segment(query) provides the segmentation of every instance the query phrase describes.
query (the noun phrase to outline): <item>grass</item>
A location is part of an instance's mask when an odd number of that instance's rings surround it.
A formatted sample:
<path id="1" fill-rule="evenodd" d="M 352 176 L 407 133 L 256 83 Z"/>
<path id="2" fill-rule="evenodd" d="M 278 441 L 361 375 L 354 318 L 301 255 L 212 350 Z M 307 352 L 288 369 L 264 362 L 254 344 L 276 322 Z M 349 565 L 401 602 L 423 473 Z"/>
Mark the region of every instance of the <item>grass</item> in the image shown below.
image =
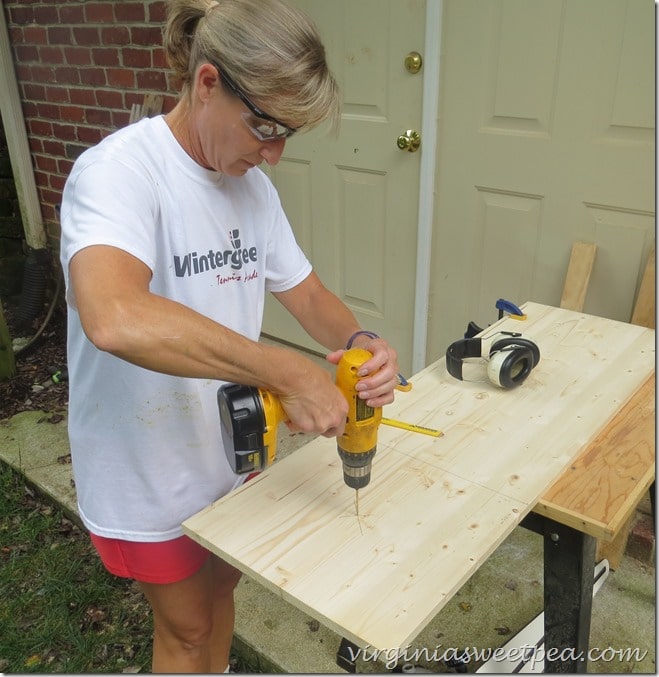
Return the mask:
<path id="1" fill-rule="evenodd" d="M 25 484 L 23 477 L 0 462 L 0 673 L 129 673 L 150 671 L 152 625 L 150 609 L 136 583 L 110 575 L 103 567 L 86 534 L 58 509 Z M 239 657 L 232 657 L 232 667 L 242 672 L 258 672 Z"/>
<path id="2" fill-rule="evenodd" d="M 105 672 L 112 673 L 150 671 L 152 626 L 149 608 L 135 584 L 112 576 L 104 570 L 85 533 L 25 484 L 22 477 L 6 466 L 0 463 L 0 672 L 54 672 L 77 673 Z"/>

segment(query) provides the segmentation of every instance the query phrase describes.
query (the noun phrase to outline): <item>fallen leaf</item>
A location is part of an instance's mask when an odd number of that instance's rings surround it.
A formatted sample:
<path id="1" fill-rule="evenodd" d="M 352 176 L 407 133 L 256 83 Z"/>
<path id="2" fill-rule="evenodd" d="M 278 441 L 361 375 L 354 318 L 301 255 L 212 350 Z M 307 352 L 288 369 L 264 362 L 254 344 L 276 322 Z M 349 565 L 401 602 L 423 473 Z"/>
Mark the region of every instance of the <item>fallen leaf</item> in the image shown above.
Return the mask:
<path id="1" fill-rule="evenodd" d="M 40 664 L 42 658 L 38 655 L 36 654 L 31 656 L 25 661 L 25 667 L 30 668 L 34 667 L 39 664 Z"/>
<path id="2" fill-rule="evenodd" d="M 74 530 L 74 526 L 72 522 L 66 518 L 62 518 L 60 524 L 58 528 L 58 532 L 63 535 L 70 534 Z"/>
<path id="3" fill-rule="evenodd" d="M 93 627 L 98 625 L 105 621 L 107 616 L 106 612 L 93 605 L 86 609 L 85 614 L 85 618 L 82 624 Z"/>
<path id="4" fill-rule="evenodd" d="M 54 662 L 59 657 L 56 651 L 52 649 L 50 649 L 45 652 L 43 656 L 43 660 L 46 664 L 50 664 Z"/>

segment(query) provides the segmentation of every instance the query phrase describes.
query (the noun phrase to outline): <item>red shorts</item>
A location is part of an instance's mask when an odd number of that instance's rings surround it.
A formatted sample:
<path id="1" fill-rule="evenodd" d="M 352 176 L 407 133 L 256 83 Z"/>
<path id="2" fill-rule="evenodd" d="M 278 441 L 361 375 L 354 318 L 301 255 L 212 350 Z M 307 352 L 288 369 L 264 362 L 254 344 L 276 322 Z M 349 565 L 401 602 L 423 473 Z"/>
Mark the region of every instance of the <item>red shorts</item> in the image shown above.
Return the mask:
<path id="1" fill-rule="evenodd" d="M 211 555 L 209 551 L 185 535 L 172 540 L 161 542 L 134 542 L 103 537 L 93 534 L 89 535 L 106 569 L 114 575 L 147 583 L 166 584 L 181 581 L 197 572 Z"/>
<path id="2" fill-rule="evenodd" d="M 203 565 L 212 553 L 185 535 L 172 540 L 161 542 L 135 542 L 103 537 L 90 533 L 91 539 L 106 569 L 114 575 L 148 583 L 165 584 L 178 582 L 196 573 Z M 248 475 L 245 482 L 249 481 L 261 473 L 253 472 Z"/>

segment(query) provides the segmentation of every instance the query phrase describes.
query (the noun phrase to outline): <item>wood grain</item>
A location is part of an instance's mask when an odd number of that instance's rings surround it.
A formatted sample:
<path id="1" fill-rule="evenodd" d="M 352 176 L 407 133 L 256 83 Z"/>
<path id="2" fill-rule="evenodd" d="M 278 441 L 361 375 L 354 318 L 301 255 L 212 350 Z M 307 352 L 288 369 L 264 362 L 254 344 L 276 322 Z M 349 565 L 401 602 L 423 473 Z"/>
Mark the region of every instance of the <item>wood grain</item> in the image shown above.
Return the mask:
<path id="1" fill-rule="evenodd" d="M 637 505 L 649 489 L 655 475 L 655 378 L 653 374 L 559 479 L 543 496 L 534 510 L 559 522 L 576 528 L 590 535 L 610 541 L 631 517 Z"/>
<path id="2" fill-rule="evenodd" d="M 574 242 L 572 249 L 560 304 L 561 308 L 578 311 L 583 310 L 585 299 L 597 249 L 596 245 L 592 243 Z"/>
<path id="3" fill-rule="evenodd" d="M 656 306 L 656 275 L 655 252 L 655 244 L 653 244 L 650 252 L 648 258 L 632 315 L 631 322 L 638 325 L 655 328 Z"/>
<path id="4" fill-rule="evenodd" d="M 542 359 L 525 383 L 514 391 L 503 391 L 485 381 L 461 382 L 449 377 L 442 358 L 413 377 L 413 391 L 401 395 L 384 412 L 389 417 L 440 430 L 446 434 L 436 438 L 381 426 L 370 486 L 360 491 L 360 518 L 355 517 L 354 492 L 344 486 L 335 441 L 319 437 L 281 461 L 254 480 L 185 522 L 183 528 L 190 536 L 340 634 L 358 644 L 387 650 L 406 646 L 536 504 L 540 497 L 650 376 L 654 368 L 654 332 L 644 328 L 533 303 L 525 304 L 526 322 L 505 318 L 486 330 L 488 336 L 500 329 L 523 332 L 539 344 Z"/>

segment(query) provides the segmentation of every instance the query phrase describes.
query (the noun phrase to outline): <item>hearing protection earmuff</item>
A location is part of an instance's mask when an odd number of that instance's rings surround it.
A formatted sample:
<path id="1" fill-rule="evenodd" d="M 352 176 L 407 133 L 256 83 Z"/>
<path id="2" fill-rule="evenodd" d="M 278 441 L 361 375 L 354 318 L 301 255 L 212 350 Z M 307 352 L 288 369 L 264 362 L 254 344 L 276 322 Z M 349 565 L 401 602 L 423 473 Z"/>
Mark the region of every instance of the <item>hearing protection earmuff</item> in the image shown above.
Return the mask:
<path id="1" fill-rule="evenodd" d="M 449 374 L 459 380 L 463 380 L 462 373 L 463 360 L 467 358 L 483 358 L 487 360 L 487 372 L 489 380 L 496 386 L 506 389 L 512 389 L 522 384 L 540 360 L 540 352 L 538 346 L 531 340 L 517 333 L 509 332 L 498 332 L 506 337 L 494 341 L 490 344 L 487 356 L 483 355 L 483 340 L 479 338 L 462 339 L 451 344 L 448 348 L 446 354 L 446 367 Z"/>

